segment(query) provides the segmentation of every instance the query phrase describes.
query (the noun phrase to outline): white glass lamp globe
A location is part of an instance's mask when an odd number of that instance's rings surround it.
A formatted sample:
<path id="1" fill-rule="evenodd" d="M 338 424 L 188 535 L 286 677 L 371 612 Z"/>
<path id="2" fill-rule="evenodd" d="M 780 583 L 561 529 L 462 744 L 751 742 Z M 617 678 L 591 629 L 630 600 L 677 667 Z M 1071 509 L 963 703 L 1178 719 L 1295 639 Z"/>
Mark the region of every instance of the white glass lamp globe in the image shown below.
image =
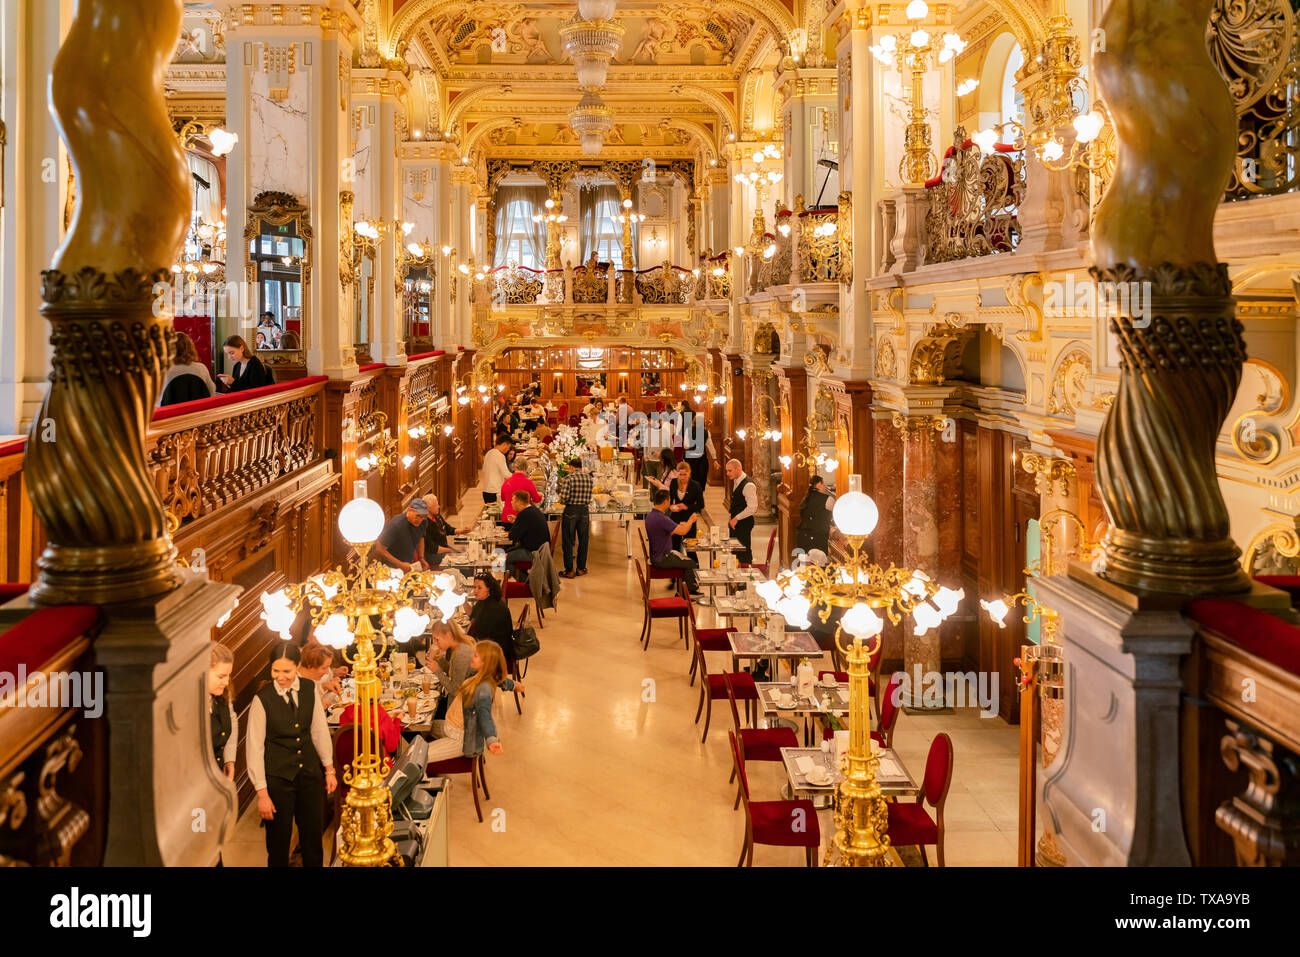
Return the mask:
<path id="1" fill-rule="evenodd" d="M 374 542 L 382 531 L 385 523 L 383 508 L 376 501 L 366 498 L 354 498 L 340 509 L 338 524 L 345 541 L 351 544 L 366 544 Z"/>
<path id="2" fill-rule="evenodd" d="M 579 12 L 584 19 L 599 19 L 606 20 L 613 16 L 618 0 L 579 0 L 578 5 Z"/>
<path id="3" fill-rule="evenodd" d="M 834 523 L 841 533 L 847 536 L 869 536 L 876 526 L 879 516 L 878 509 L 873 500 L 861 491 L 861 475 L 854 475 L 849 478 L 849 490 L 836 500 L 832 513 Z"/>
<path id="4" fill-rule="evenodd" d="M 859 602 L 846 611 L 841 620 L 840 624 L 841 630 L 857 638 L 867 639 L 873 637 L 881 632 L 883 628 L 883 621 L 870 607 L 863 603 Z"/>
<path id="5" fill-rule="evenodd" d="M 341 648 L 346 648 L 353 642 L 354 637 L 348 626 L 348 618 L 341 614 L 332 614 L 321 624 L 314 629 L 313 637 L 320 643 L 328 647 Z"/>

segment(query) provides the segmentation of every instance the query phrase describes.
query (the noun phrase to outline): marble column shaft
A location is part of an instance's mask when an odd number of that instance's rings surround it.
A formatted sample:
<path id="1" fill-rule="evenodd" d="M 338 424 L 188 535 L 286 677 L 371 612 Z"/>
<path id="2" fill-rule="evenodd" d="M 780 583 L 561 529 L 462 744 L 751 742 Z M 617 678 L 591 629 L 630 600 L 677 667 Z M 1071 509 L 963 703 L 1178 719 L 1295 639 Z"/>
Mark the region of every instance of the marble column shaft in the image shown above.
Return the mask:
<path id="1" fill-rule="evenodd" d="M 874 440 L 873 447 L 873 485 L 866 490 L 876 502 L 879 514 L 878 525 L 869 540 L 874 561 L 883 567 L 903 564 L 903 508 L 904 463 L 902 436 L 889 417 L 873 419 Z M 883 634 L 882 660 L 898 661 L 903 659 L 903 625 L 896 625 L 886 622 Z"/>
<path id="2" fill-rule="evenodd" d="M 906 568 L 922 571 L 935 581 L 942 580 L 940 564 L 941 547 L 940 534 L 940 488 L 939 435 L 931 428 L 909 421 L 908 427 L 902 430 L 903 458 L 903 557 Z M 905 669 L 911 674 L 917 665 L 925 673 L 939 671 L 941 660 L 940 632 L 932 629 L 922 636 L 914 635 L 911 625 L 905 625 L 904 646 Z"/>

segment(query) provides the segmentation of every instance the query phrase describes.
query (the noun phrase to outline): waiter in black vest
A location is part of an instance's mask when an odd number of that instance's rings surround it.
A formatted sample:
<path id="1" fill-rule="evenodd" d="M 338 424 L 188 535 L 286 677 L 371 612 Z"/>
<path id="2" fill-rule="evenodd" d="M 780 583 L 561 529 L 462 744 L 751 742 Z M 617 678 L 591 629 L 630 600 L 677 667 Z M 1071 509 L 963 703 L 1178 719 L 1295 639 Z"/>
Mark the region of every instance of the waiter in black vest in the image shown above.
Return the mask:
<path id="1" fill-rule="evenodd" d="M 733 482 L 729 510 L 730 517 L 729 525 L 735 538 L 740 542 L 741 550 L 737 553 L 740 564 L 752 564 L 751 536 L 755 521 L 754 517 L 757 511 L 757 490 L 752 479 L 746 475 L 740 461 L 733 458 L 726 463 L 726 476 Z"/>
<path id="2" fill-rule="evenodd" d="M 269 651 L 271 681 L 254 696 L 249 709 L 246 751 L 248 776 L 256 792 L 258 811 L 265 823 L 268 867 L 288 867 L 292 826 L 297 821 L 303 867 L 323 866 L 322 832 L 324 828 L 322 790 L 331 795 L 337 787 L 332 746 L 324 711 L 315 697 L 315 682 L 298 678 L 299 647 L 290 642 L 276 642 Z"/>

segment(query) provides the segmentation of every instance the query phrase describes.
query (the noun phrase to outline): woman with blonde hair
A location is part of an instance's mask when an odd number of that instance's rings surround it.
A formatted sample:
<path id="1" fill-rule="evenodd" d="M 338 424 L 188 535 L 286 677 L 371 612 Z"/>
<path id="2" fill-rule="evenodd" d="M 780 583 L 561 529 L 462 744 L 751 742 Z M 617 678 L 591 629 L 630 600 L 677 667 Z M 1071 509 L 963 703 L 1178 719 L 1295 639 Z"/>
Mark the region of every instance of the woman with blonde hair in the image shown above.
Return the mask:
<path id="1" fill-rule="evenodd" d="M 449 697 L 456 694 L 472 670 L 471 662 L 476 641 L 469 636 L 455 622 L 439 621 L 431 625 L 432 643 L 426 658 L 426 666 L 432 671 L 445 696 Z"/>
<path id="2" fill-rule="evenodd" d="M 212 643 L 210 654 L 210 667 L 207 679 L 207 688 L 209 695 L 209 713 L 214 755 L 218 768 L 232 781 L 234 777 L 238 740 L 238 721 L 234 710 L 231 683 L 234 659 L 230 649 L 219 643 Z"/>
<path id="3" fill-rule="evenodd" d="M 500 646 L 491 640 L 482 640 L 475 645 L 471 660 L 474 671 L 463 683 L 451 701 L 443 728 L 444 735 L 430 744 L 427 757 L 430 762 L 461 756 L 477 758 L 485 749 L 496 756 L 503 752 L 492 713 L 498 690 L 523 692 L 523 684 L 507 677 L 505 656 Z"/>
<path id="4" fill-rule="evenodd" d="M 341 685 L 333 671 L 333 651 L 314 640 L 310 640 L 301 648 L 301 658 L 298 669 L 300 676 L 316 683 L 317 687 L 317 696 L 323 708 L 327 710 L 338 700 L 341 693 Z"/>

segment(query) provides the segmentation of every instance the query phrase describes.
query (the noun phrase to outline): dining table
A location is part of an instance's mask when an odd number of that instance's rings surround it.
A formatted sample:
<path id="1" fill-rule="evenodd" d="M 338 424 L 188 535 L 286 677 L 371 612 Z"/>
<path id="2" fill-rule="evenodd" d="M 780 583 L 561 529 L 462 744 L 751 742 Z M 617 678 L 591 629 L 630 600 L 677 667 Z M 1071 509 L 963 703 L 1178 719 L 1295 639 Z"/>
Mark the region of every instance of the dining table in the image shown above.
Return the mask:
<path id="1" fill-rule="evenodd" d="M 809 747 L 801 748 L 781 748 L 782 760 L 788 779 L 781 792 L 783 798 L 810 798 L 819 809 L 830 807 L 833 802 L 835 788 L 845 777 L 836 765 L 834 748 Z M 893 748 L 876 748 L 875 752 L 878 759 L 876 778 L 882 795 L 888 798 L 913 797 L 919 793 L 920 789 Z M 827 777 L 813 782 L 807 775 L 818 767 L 826 769 Z"/>
<path id="2" fill-rule="evenodd" d="M 749 568 L 717 568 L 707 567 L 699 569 L 696 573 L 697 584 L 703 589 L 708 589 L 708 594 L 699 596 L 697 603 L 704 606 L 714 605 L 717 588 L 725 588 L 729 594 L 734 587 L 751 583 L 755 584 L 764 580 L 763 574 L 759 569 Z"/>

